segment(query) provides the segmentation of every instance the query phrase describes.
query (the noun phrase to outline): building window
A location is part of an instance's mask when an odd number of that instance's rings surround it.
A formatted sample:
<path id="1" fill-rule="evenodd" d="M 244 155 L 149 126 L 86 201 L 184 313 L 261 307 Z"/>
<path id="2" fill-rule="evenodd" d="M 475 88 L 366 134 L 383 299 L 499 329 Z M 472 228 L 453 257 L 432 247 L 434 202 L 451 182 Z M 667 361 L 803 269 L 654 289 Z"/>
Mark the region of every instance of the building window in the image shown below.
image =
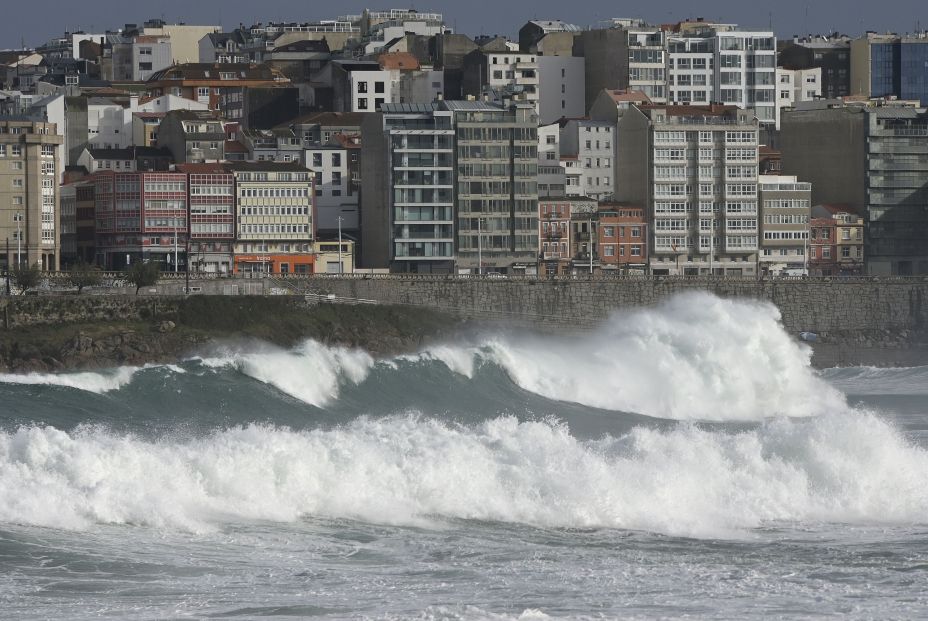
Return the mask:
<path id="1" fill-rule="evenodd" d="M 385 83 L 381 81 L 377 81 L 376 83 L 375 81 L 375 93 L 381 94 L 385 93 Z"/>
<path id="2" fill-rule="evenodd" d="M 631 256 L 635 256 L 637 257 L 641 256 L 641 246 L 639 245 L 633 245 L 631 248 Z"/>
<path id="3" fill-rule="evenodd" d="M 361 94 L 365 94 L 368 93 L 368 83 L 363 81 L 357 83 L 357 92 Z"/>
<path id="4" fill-rule="evenodd" d="M 367 110 L 368 108 L 368 99 L 366 98 L 359 98 L 358 100 L 358 104 L 357 106 L 358 110 Z"/>

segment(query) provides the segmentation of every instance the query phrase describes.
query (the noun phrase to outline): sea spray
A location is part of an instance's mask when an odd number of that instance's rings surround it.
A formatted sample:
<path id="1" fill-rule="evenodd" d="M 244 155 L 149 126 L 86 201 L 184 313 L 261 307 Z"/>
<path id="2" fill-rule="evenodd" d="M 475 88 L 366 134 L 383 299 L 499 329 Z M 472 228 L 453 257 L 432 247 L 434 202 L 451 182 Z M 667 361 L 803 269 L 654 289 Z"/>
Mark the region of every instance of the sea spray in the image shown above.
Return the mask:
<path id="1" fill-rule="evenodd" d="M 491 337 L 477 347 L 451 352 L 446 348 L 427 351 L 421 358 L 443 361 L 454 371 L 472 375 L 473 371 L 460 356 L 470 353 L 479 361 L 499 364 L 521 388 L 552 399 L 574 402 L 603 409 L 640 413 L 655 417 L 680 420 L 754 420 L 778 416 L 801 417 L 845 409 L 844 397 L 815 374 L 810 363 L 811 351 L 783 331 L 778 310 L 770 304 L 746 300 L 726 300 L 703 293 L 679 294 L 656 308 L 617 313 L 588 336 L 559 336 Z"/>
<path id="2" fill-rule="evenodd" d="M 553 527 L 620 528 L 701 537 L 723 536 L 780 521 L 819 521 L 878 523 L 927 523 L 928 489 L 924 484 L 928 452 L 908 444 L 890 425 L 867 413 L 851 412 L 801 420 L 773 420 L 751 431 L 731 434 L 684 424 L 666 431 L 638 427 L 627 435 L 583 442 L 572 436 L 565 424 L 552 421 L 521 422 L 507 416 L 468 427 L 411 414 L 375 420 L 360 417 L 340 428 L 299 432 L 259 424 L 217 431 L 205 437 L 145 440 L 89 426 L 70 433 L 47 427 L 23 427 L 0 434 L 0 521 L 80 530 L 98 522 L 198 531 L 241 520 L 293 521 L 305 516 L 348 518 L 377 523 L 421 525 L 435 519 L 475 519 Z"/>

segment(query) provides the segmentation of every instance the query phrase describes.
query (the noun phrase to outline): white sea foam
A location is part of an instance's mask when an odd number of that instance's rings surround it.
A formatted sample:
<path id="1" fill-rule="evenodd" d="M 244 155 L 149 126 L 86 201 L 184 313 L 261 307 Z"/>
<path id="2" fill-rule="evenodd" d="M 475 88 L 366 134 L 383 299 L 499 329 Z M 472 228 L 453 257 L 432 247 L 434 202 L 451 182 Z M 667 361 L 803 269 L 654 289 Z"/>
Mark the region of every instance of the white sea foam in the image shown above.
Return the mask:
<path id="1" fill-rule="evenodd" d="M 130 383 L 135 374 L 139 371 L 140 367 L 121 367 L 114 370 L 105 372 L 85 372 L 60 374 L 42 373 L 14 374 L 0 374 L 0 383 L 26 385 L 42 385 L 68 387 L 99 394 L 117 390 Z"/>
<path id="2" fill-rule="evenodd" d="M 267 347 L 264 351 L 253 352 L 237 351 L 226 351 L 211 357 L 197 359 L 203 366 L 214 368 L 233 368 L 259 381 L 272 385 L 281 391 L 306 403 L 321 407 L 337 398 L 342 380 L 346 380 L 356 384 L 364 381 L 374 364 L 373 358 L 365 352 L 338 347 L 328 347 L 310 339 L 291 351 Z"/>
<path id="3" fill-rule="evenodd" d="M 777 308 L 769 304 L 745 300 L 726 300 L 702 293 L 678 295 L 656 308 L 617 314 L 590 335 L 583 337 L 497 337 L 485 341 L 479 349 L 429 349 L 426 355 L 445 362 L 449 368 L 470 377 L 474 369 L 463 358 L 470 356 L 500 365 L 521 388 L 549 398 L 613 410 L 627 411 L 676 420 L 753 420 L 776 416 L 800 417 L 845 409 L 844 397 L 811 370 L 811 350 L 784 333 Z"/>
<path id="4" fill-rule="evenodd" d="M 669 432 L 638 427 L 626 436 L 581 442 L 564 425 L 502 417 L 468 428 L 410 415 L 377 420 L 358 419 L 340 429 L 298 432 L 257 425 L 215 432 L 204 438 L 149 441 L 90 427 L 70 433 L 47 427 L 26 427 L 0 434 L 0 521 L 80 530 L 95 523 L 132 524 L 197 531 L 210 529 L 221 523 L 256 519 L 288 522 L 310 515 L 395 524 L 423 524 L 437 518 L 476 519 L 554 527 L 598 527 L 643 530 L 689 536 L 723 536 L 779 521 L 928 524 L 928 452 L 907 443 L 891 426 L 869 414 L 853 412 L 799 420 L 779 419 L 735 435 L 683 424 Z"/>

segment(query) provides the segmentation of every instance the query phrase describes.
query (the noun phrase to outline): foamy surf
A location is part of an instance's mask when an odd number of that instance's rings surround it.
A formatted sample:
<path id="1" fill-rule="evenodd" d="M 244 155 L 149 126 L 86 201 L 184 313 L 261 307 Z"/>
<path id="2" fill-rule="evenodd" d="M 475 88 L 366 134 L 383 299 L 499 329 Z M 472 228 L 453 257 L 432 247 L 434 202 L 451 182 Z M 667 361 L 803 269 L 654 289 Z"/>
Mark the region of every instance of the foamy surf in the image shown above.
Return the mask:
<path id="1" fill-rule="evenodd" d="M 258 424 L 219 431 L 200 439 L 165 438 L 156 442 L 88 427 L 69 433 L 48 427 L 24 427 L 0 434 L 0 521 L 79 530 L 96 523 L 145 525 L 158 528 L 199 531 L 242 520 L 294 521 L 306 516 L 355 519 L 380 524 L 426 525 L 437 519 L 485 520 L 547 527 L 628 529 L 700 537 L 730 536 L 780 521 L 894 524 L 928 522 L 928 488 L 924 485 L 928 453 L 907 443 L 890 425 L 867 413 L 851 413 L 798 421 L 776 420 L 749 432 L 731 434 L 682 425 L 668 432 L 638 427 L 626 435 L 585 442 L 571 436 L 566 425 L 555 422 L 522 422 L 507 416 L 466 427 L 412 415 L 375 420 L 359 418 L 338 429 L 297 432 Z"/>

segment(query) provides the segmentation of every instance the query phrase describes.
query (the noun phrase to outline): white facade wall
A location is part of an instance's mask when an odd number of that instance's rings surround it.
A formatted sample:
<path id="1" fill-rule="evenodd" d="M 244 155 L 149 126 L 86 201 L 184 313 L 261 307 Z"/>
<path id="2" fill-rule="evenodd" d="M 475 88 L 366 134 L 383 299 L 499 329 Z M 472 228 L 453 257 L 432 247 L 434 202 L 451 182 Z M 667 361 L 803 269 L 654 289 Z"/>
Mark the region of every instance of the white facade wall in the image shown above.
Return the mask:
<path id="1" fill-rule="evenodd" d="M 379 103 L 393 103 L 393 84 L 391 72 L 387 70 L 379 70 L 377 71 L 354 71 L 350 72 L 351 106 L 351 112 L 377 112 Z"/>
<path id="2" fill-rule="evenodd" d="M 509 92 L 515 94 L 521 94 L 523 101 L 533 104 L 538 111 L 539 99 L 539 67 L 536 55 L 513 52 L 488 52 L 487 57 L 487 71 L 485 88 L 495 91 Z"/>
<path id="3" fill-rule="evenodd" d="M 822 83 L 821 66 L 812 69 L 798 70 L 789 70 L 777 67 L 777 126 L 778 128 L 783 108 L 796 107 L 799 102 L 811 101 L 822 97 Z"/>
<path id="4" fill-rule="evenodd" d="M 579 117 L 585 115 L 585 62 L 582 57 L 564 56 L 538 56 L 537 60 L 539 71 L 539 123 L 551 123 L 562 117 Z"/>
<path id="5" fill-rule="evenodd" d="M 615 170 L 614 166 L 615 148 L 615 126 L 607 122 L 580 120 L 571 120 L 561 130 L 560 138 L 562 155 L 576 155 L 578 164 L 581 171 L 579 194 L 599 199 L 611 196 L 615 193 Z"/>
<path id="6" fill-rule="evenodd" d="M 776 39 L 772 32 L 760 31 L 720 31 L 711 36 L 668 36 L 668 102 L 704 105 L 714 102 L 753 109 L 761 124 L 777 125 L 776 60 Z"/>

